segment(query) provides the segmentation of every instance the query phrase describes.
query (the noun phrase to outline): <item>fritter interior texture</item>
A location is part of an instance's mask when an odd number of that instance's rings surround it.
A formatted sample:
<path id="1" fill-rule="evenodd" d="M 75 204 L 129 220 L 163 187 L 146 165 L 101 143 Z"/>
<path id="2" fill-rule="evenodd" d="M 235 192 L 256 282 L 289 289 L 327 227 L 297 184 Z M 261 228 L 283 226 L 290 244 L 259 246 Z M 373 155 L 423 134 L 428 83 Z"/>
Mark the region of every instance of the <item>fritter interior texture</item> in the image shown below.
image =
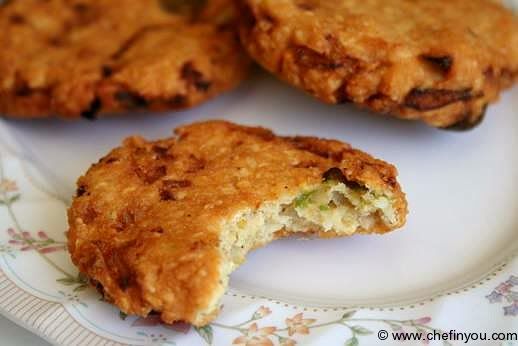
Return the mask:
<path id="1" fill-rule="evenodd" d="M 497 100 L 500 91 L 516 81 L 518 74 L 518 19 L 495 0 L 414 0 L 410 1 L 392 0 L 243 0 L 241 38 L 246 50 L 264 67 L 289 83 L 328 103 L 352 102 L 375 111 L 407 119 L 419 119 L 432 126 L 460 130 L 470 128 L 480 122 L 488 104 Z"/>
<path id="2" fill-rule="evenodd" d="M 103 293 L 106 299 L 114 303 L 124 312 L 144 316 L 153 311 L 160 313 L 165 322 L 186 321 L 196 325 L 208 324 L 218 313 L 220 299 L 227 287 L 229 274 L 243 261 L 248 251 L 280 237 L 295 234 L 329 237 L 344 236 L 356 233 L 384 233 L 404 225 L 407 209 L 406 200 L 396 179 L 396 169 L 391 165 L 376 159 L 341 142 L 310 137 L 278 137 L 265 128 L 245 127 L 222 121 L 210 121 L 177 128 L 174 138 L 156 141 L 147 141 L 139 137 L 131 137 L 92 167 L 78 182 L 77 194 L 69 211 L 69 249 L 74 263 Z"/>
<path id="3" fill-rule="evenodd" d="M 94 118 L 101 113 L 119 113 L 123 111 L 144 109 L 163 110 L 189 108 L 233 88 L 246 76 L 249 60 L 241 48 L 234 25 L 235 8 L 230 0 L 208 0 L 193 13 L 192 6 L 179 6 L 190 2 L 169 0 L 18 0 L 3 2 L 0 7 L 0 112 L 4 115 L 25 118 L 45 117 L 55 115 L 68 118 Z"/>

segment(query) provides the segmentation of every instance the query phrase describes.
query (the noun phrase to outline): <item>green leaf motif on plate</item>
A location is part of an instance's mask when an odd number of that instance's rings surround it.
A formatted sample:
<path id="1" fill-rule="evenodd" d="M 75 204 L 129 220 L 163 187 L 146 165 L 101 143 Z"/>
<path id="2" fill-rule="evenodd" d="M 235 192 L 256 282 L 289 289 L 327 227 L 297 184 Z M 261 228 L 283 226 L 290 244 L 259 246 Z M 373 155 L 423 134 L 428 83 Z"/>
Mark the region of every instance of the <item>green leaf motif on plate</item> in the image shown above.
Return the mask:
<path id="1" fill-rule="evenodd" d="M 358 346 L 359 344 L 359 342 L 357 338 L 355 337 L 357 336 L 353 336 L 344 343 L 344 346 Z"/>
<path id="2" fill-rule="evenodd" d="M 366 335 L 373 334 L 371 333 L 373 332 L 368 329 L 361 326 L 352 326 L 351 329 L 354 333 L 354 334 L 359 335 Z"/>
<path id="3" fill-rule="evenodd" d="M 87 288 L 88 287 L 88 283 L 86 278 L 80 274 L 76 277 L 68 276 L 63 278 L 57 279 L 55 281 L 65 286 L 76 286 L 73 290 L 74 292 L 78 292 L 83 290 Z"/>
<path id="4" fill-rule="evenodd" d="M 129 316 L 127 314 L 122 311 L 119 311 L 119 318 L 122 320 L 127 320 L 125 319 Z"/>
<path id="5" fill-rule="evenodd" d="M 343 314 L 342 319 L 342 320 L 346 320 L 352 317 L 356 312 L 356 310 L 352 310 L 350 311 L 349 311 Z"/>
<path id="6" fill-rule="evenodd" d="M 205 340 L 207 344 L 212 345 L 213 339 L 213 331 L 211 326 L 209 325 L 202 327 L 196 327 L 194 328 L 199 335 Z"/>

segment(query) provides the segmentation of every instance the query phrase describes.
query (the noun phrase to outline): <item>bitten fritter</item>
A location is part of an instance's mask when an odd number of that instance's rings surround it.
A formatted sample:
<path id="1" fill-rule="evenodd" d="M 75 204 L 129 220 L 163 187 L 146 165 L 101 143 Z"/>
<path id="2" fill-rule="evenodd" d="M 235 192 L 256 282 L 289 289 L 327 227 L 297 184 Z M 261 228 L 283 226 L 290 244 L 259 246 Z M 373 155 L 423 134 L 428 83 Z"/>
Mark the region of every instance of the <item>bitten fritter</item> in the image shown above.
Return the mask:
<path id="1" fill-rule="evenodd" d="M 235 8 L 230 0 L 208 0 L 204 6 L 200 1 L 189 2 L 170 0 L 47 0 L 18 0 L 2 2 L 0 8 L 0 113 L 7 116 L 26 118 L 57 116 L 68 118 L 84 117 L 91 119 L 102 113 L 118 113 L 123 111 L 144 109 L 157 110 L 172 110 L 192 107 L 235 87 L 245 76 L 250 62 L 241 48 L 235 29 Z"/>
<path id="2" fill-rule="evenodd" d="M 453 129 L 469 129 L 481 121 L 487 105 L 497 100 L 500 92 L 514 83 L 518 75 L 518 19 L 497 1 L 487 0 L 416 0 L 410 1 L 390 0 L 243 0 L 240 37 L 248 53 L 265 68 L 285 81 L 330 104 L 351 102 L 374 111 L 406 119 L 421 120 L 432 126 Z"/>
<path id="3" fill-rule="evenodd" d="M 310 137 L 281 137 L 264 128 L 242 126 L 222 121 L 210 121 L 180 127 L 173 138 L 155 141 L 133 136 L 95 164 L 78 181 L 77 194 L 69 210 L 68 246 L 73 261 L 106 298 L 126 313 L 144 316 L 153 311 L 159 313 L 164 322 L 184 321 L 200 326 L 211 322 L 219 312 L 220 300 L 227 287 L 230 273 L 240 265 L 249 251 L 280 237 L 296 234 L 326 237 L 348 236 L 357 233 L 384 233 L 402 226 L 405 222 L 407 207 L 405 197 L 396 179 L 397 171 L 392 165 L 376 159 L 341 142 Z"/>

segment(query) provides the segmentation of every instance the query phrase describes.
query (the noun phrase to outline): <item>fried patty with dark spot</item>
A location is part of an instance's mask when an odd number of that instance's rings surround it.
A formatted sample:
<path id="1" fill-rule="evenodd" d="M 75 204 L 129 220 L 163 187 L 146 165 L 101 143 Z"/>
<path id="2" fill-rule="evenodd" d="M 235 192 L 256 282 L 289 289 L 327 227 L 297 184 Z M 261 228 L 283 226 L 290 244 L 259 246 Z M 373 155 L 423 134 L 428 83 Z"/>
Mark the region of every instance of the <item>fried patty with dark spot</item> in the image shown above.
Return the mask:
<path id="1" fill-rule="evenodd" d="M 405 223 L 407 211 L 406 199 L 396 179 L 397 173 L 395 167 L 338 141 L 307 137 L 281 137 L 264 128 L 242 126 L 222 121 L 210 121 L 179 127 L 172 138 L 154 141 L 133 136 L 95 164 L 78 181 L 77 194 L 68 213 L 69 222 L 68 245 L 73 261 L 103 295 L 126 313 L 144 316 L 155 310 L 166 323 L 182 320 L 200 326 L 211 322 L 219 312 L 220 300 L 227 287 L 230 273 L 242 263 L 249 251 L 284 236 L 300 234 L 305 237 L 312 235 L 328 238 L 364 233 L 385 233 L 400 227 Z"/>
<path id="2" fill-rule="evenodd" d="M 0 113 L 9 116 L 27 118 L 58 116 L 69 118 L 81 117 L 92 119 L 101 113 L 113 113 L 140 109 L 161 110 L 180 109 L 192 107 L 233 88 L 245 77 L 249 61 L 239 45 L 237 34 L 234 30 L 235 8 L 230 0 L 185 1 L 175 0 L 47 0 L 19 0 L 5 2 L 0 9 Z"/>
<path id="3" fill-rule="evenodd" d="M 464 129 L 479 123 L 488 104 L 497 100 L 500 92 L 514 83 L 518 75 L 518 19 L 495 0 L 409 0 L 243 0 L 240 35 L 245 48 L 256 61 L 280 78 L 325 102 L 333 104 L 351 102 L 378 112 L 406 119 L 421 120 L 434 127 Z"/>

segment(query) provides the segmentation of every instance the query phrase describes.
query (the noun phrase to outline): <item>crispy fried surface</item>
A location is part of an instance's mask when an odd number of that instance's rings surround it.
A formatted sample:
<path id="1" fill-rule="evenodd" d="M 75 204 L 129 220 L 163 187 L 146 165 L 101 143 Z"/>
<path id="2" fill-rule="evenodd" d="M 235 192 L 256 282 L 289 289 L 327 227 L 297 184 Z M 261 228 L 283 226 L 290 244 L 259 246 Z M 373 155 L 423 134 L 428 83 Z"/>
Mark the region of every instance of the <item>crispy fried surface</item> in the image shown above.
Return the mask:
<path id="1" fill-rule="evenodd" d="M 189 108 L 236 86 L 244 78 L 249 63 L 238 43 L 235 33 L 231 30 L 234 10 L 227 0 L 210 0 L 207 6 L 198 10 L 196 17 L 166 4 L 176 1 L 160 0 L 119 1 L 107 0 L 16 0 L 0 6 L 0 113 L 18 117 L 42 117 L 57 115 L 70 118 L 79 117 L 93 118 L 98 114 L 145 108 L 157 110 Z"/>
<path id="2" fill-rule="evenodd" d="M 277 137 L 269 129 L 245 127 L 222 121 L 211 121 L 178 128 L 174 138 L 156 141 L 147 141 L 139 137 L 125 139 L 123 146 L 115 149 L 91 167 L 87 173 L 79 179 L 77 194 L 69 211 L 69 249 L 74 263 L 103 290 L 106 297 L 127 313 L 145 315 L 153 311 L 160 312 L 163 320 L 169 322 L 181 320 L 199 324 L 206 324 L 217 315 L 216 309 L 202 319 L 198 316 L 213 300 L 215 291 L 221 290 L 220 268 L 222 259 L 219 247 L 222 223 L 240 211 L 258 209 L 263 203 L 274 201 L 283 196 L 298 193 L 303 187 L 321 183 L 324 173 L 335 167 L 348 181 L 393 195 L 398 222 L 391 226 L 378 224 L 363 232 L 383 233 L 404 224 L 406 213 L 406 200 L 396 180 L 397 170 L 391 165 L 376 159 L 341 142 L 308 137 Z M 275 237 L 287 236 L 290 230 L 280 230 Z M 332 232 L 320 235 L 328 237 L 337 236 Z"/>
<path id="3" fill-rule="evenodd" d="M 487 0 L 418 0 L 412 1 L 390 0 L 243 0 L 244 19 L 241 26 L 241 38 L 248 52 L 264 67 L 289 83 L 298 87 L 328 103 L 352 102 L 376 111 L 407 119 L 420 119 L 433 126 L 439 127 L 468 128 L 480 121 L 487 104 L 496 100 L 501 89 L 511 86 L 518 76 L 518 22 L 515 16 L 495 1 Z"/>

